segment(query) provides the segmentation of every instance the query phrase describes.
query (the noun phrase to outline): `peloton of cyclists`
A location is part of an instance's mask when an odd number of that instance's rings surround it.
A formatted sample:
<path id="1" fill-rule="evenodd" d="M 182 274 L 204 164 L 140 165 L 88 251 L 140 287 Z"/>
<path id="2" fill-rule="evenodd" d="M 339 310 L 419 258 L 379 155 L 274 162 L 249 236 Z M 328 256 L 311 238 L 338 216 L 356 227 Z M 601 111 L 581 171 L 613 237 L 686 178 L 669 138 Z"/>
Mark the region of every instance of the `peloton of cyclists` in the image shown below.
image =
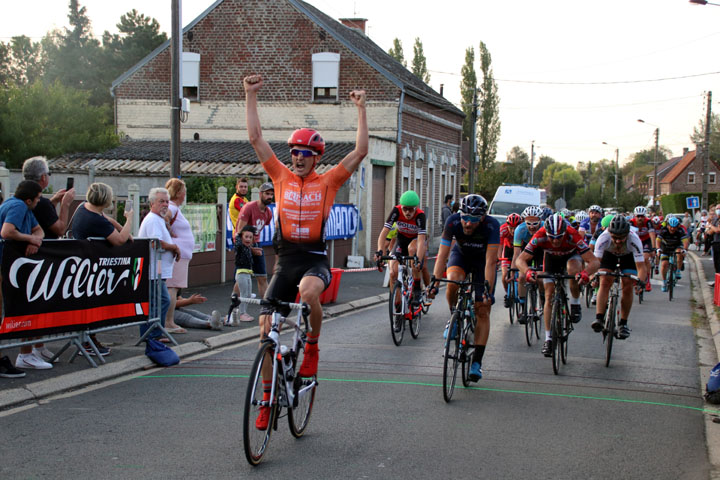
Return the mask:
<path id="1" fill-rule="evenodd" d="M 524 220 L 515 230 L 513 242 L 513 250 L 511 268 L 517 268 L 517 259 L 533 236 L 540 229 L 542 222 L 541 217 L 543 213 L 543 208 L 536 206 L 527 206 L 521 215 Z M 539 250 L 533 259 L 533 266 L 538 270 L 542 268 L 543 255 Z M 521 301 L 524 301 L 526 291 L 525 282 L 518 282 L 518 294 Z M 524 313 L 518 317 L 518 323 L 522 324 L 526 324 L 526 314 Z M 541 298 L 543 294 L 542 283 L 538 288 Z"/>
<path id="2" fill-rule="evenodd" d="M 554 214 L 546 220 L 544 226 L 533 237 L 519 256 L 516 261 L 520 274 L 520 281 L 536 282 L 536 272 L 530 268 L 529 264 L 538 250 L 542 250 L 544 254 L 543 273 L 565 273 L 575 276 L 575 280 L 570 281 L 570 296 L 571 320 L 575 323 L 580 322 L 582 313 L 579 296 L 580 292 L 579 283 L 584 284 L 589 283 L 589 275 L 595 272 L 599 266 L 599 262 L 586 243 L 583 237 L 558 214 Z M 554 282 L 550 279 L 544 279 L 545 297 L 544 316 L 546 339 L 541 352 L 547 357 L 551 356 L 552 344 L 550 328 L 551 318 L 551 304 L 554 291 Z M 583 271 L 583 260 L 587 266 Z"/>
<path id="3" fill-rule="evenodd" d="M 435 278 L 441 278 L 447 266 L 446 275 L 449 280 L 462 281 L 472 271 L 475 294 L 474 310 L 477 321 L 474 340 L 475 350 L 469 374 L 470 381 L 477 381 L 482 378 L 482 361 L 489 335 L 491 306 L 494 302 L 494 291 L 499 242 L 499 222 L 487 214 L 488 204 L 482 195 L 470 194 L 463 198 L 460 204 L 459 212 L 452 215 L 448 218 L 444 227 L 433 274 Z M 458 284 L 448 283 L 446 297 L 451 313 L 457 301 L 458 293 Z M 435 281 L 427 293 L 433 299 L 437 291 L 437 283 Z M 447 339 L 449 323 L 445 329 L 444 335 Z M 454 238 L 455 244 L 451 246 Z"/>
<path id="4" fill-rule="evenodd" d="M 646 271 L 649 274 L 651 263 L 650 259 L 653 252 L 656 238 L 654 225 L 648 217 L 647 209 L 643 206 L 637 206 L 634 210 L 634 217 L 629 222 L 631 226 L 637 228 L 637 235 L 642 243 L 646 267 Z M 646 283 L 646 292 L 652 292 L 651 284 L 648 277 L 641 277 Z"/>
<path id="5" fill-rule="evenodd" d="M 622 273 L 636 275 L 641 279 L 646 279 L 647 271 L 646 259 L 643 253 L 643 245 L 638 235 L 631 231 L 631 225 L 623 215 L 616 215 L 610 222 L 606 230 L 598 237 L 593 255 L 600 260 L 600 271 L 613 272 L 619 264 Z M 626 339 L 631 334 L 627 324 L 633 301 L 633 282 L 632 278 L 622 277 L 622 297 L 620 307 L 620 318 L 618 324 L 617 339 Z M 602 331 L 609 292 L 614 280 L 612 276 L 600 276 L 597 296 L 596 317 L 591 326 L 596 333 Z M 642 280 L 638 283 L 638 288 L 644 288 Z"/>
<path id="6" fill-rule="evenodd" d="M 589 243 L 592 237 L 599 227 L 601 219 L 603 218 L 604 212 L 603 208 L 598 205 L 593 205 L 588 208 L 587 216 L 589 217 L 580 222 L 578 230 L 579 233 L 584 236 L 586 243 Z"/>

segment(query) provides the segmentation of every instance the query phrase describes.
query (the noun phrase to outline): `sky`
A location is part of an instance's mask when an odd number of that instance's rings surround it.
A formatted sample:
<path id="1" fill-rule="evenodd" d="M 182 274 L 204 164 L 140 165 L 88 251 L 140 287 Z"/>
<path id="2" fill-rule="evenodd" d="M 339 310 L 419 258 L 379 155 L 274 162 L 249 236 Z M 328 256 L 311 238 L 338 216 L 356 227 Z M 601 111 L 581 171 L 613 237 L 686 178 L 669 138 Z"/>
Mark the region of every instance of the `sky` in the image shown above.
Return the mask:
<path id="1" fill-rule="evenodd" d="M 695 149 L 689 137 L 706 115 L 707 91 L 714 91 L 712 110 L 719 110 L 720 92 L 720 6 L 691 4 L 686 0 L 604 0 L 592 2 L 573 0 L 448 0 L 444 2 L 421 0 L 311 0 L 307 1 L 334 18 L 356 17 L 367 18 L 367 35 L 387 52 L 395 38 L 400 38 L 408 65 L 412 60 L 415 37 L 421 38 L 430 74 L 430 84 L 437 92 L 443 83 L 445 98 L 460 107 L 460 71 L 465 61 L 465 51 L 484 42 L 492 56 L 492 70 L 499 89 L 501 132 L 497 160 L 501 162 L 515 145 L 529 153 L 534 141 L 536 156 L 545 155 L 570 164 L 614 158 L 617 147 L 621 165 L 638 151 L 654 148 L 654 131 L 659 127 L 660 145 L 671 150 L 674 156 L 681 155 L 684 147 Z M 67 0 L 0 0 L 4 7 L 0 22 L 0 40 L 7 41 L 14 35 L 26 35 L 38 40 L 49 30 L 67 26 Z M 158 20 L 162 30 L 170 34 L 171 0 L 79 0 L 84 5 L 98 39 L 105 30 L 115 33 L 120 16 L 133 8 Z M 215 2 L 211 0 L 181 0 L 183 26 L 189 23 Z"/>

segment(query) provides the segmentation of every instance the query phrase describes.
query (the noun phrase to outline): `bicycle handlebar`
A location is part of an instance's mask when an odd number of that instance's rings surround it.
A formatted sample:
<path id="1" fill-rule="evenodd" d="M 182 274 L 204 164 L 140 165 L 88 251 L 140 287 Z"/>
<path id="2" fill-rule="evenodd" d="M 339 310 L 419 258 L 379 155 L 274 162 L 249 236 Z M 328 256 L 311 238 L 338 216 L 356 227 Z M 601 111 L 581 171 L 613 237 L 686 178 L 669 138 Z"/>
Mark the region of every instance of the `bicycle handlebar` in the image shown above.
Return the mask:
<path id="1" fill-rule="evenodd" d="M 542 273 L 536 275 L 536 278 L 546 278 L 556 280 L 564 280 L 568 279 L 573 280 L 576 278 L 574 275 L 560 274 L 559 273 L 549 274 Z"/>
<path id="2" fill-rule="evenodd" d="M 238 300 L 242 303 L 258 305 L 265 307 L 271 307 L 278 310 L 302 310 L 304 315 L 309 315 L 311 310 L 310 304 L 304 303 L 285 302 L 274 298 L 268 299 L 247 298 L 239 297 Z"/>
<path id="3" fill-rule="evenodd" d="M 610 276 L 614 277 L 619 278 L 623 277 L 630 278 L 636 281 L 640 281 L 639 277 L 636 276 L 636 275 L 619 272 L 615 271 L 616 272 L 604 271 L 600 271 L 595 273 L 595 275 L 600 276 Z"/>

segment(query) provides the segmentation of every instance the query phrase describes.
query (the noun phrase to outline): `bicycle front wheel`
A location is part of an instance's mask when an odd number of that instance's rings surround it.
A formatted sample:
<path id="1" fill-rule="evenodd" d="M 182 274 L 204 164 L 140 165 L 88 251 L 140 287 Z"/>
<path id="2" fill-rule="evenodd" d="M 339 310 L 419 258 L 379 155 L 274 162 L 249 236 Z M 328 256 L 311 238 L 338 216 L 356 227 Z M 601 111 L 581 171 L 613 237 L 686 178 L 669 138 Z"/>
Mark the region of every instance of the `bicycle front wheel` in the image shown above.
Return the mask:
<path id="1" fill-rule="evenodd" d="M 244 407 L 243 434 L 243 442 L 246 459 L 251 465 L 256 466 L 262 461 L 267 448 L 278 412 L 277 394 L 279 386 L 276 378 L 272 379 L 271 384 L 275 384 L 276 398 L 270 399 L 268 393 L 264 392 L 262 371 L 263 367 L 271 369 L 275 360 L 273 343 L 268 342 L 261 345 L 250 372 Z M 268 412 L 268 421 L 264 430 L 258 429 L 256 425 L 256 420 L 263 410 Z"/>
<path id="2" fill-rule="evenodd" d="M 526 294 L 526 303 L 525 301 L 526 311 L 525 336 L 527 345 L 532 346 L 538 338 L 533 331 L 536 327 L 537 308 L 537 291 L 533 288 L 528 288 Z"/>
<path id="3" fill-rule="evenodd" d="M 617 298 L 611 297 L 606 314 L 606 320 L 604 333 L 606 346 L 605 351 L 605 366 L 609 367 L 614 339 L 615 337 L 616 312 L 617 304 Z"/>
<path id="4" fill-rule="evenodd" d="M 561 333 L 560 339 L 561 339 L 560 347 L 561 353 L 561 360 L 563 364 L 567 363 L 568 356 L 569 336 L 573 328 L 568 309 L 566 304 L 561 310 L 562 314 Z"/>
<path id="5" fill-rule="evenodd" d="M 314 403 L 317 384 L 317 377 L 301 378 L 298 374 L 293 381 L 293 389 L 295 398 L 292 406 L 288 410 L 288 416 L 289 426 L 291 433 L 295 438 L 299 438 L 303 435 L 308 424 Z M 298 343 L 297 350 L 297 356 L 295 363 L 294 372 L 298 371 L 302 363 L 304 351 Z"/>
<path id="6" fill-rule="evenodd" d="M 470 385 L 469 372 L 472 362 L 474 354 L 474 347 L 470 347 L 474 344 L 474 326 L 472 322 L 468 320 L 463 337 L 464 339 L 460 353 L 461 370 L 463 386 L 467 387 Z"/>
<path id="7" fill-rule="evenodd" d="M 460 314 L 457 310 L 451 318 L 451 322 L 448 331 L 448 336 L 445 342 L 443 369 L 443 394 L 445 402 L 450 402 L 453 394 L 457 375 L 457 371 L 459 356 L 460 334 Z"/>
<path id="8" fill-rule="evenodd" d="M 675 268 L 676 270 L 675 264 L 671 264 L 669 269 L 668 272 L 668 277 L 667 281 L 669 301 L 673 301 L 673 292 L 676 279 L 675 276 Z"/>
<path id="9" fill-rule="evenodd" d="M 402 283 L 398 281 L 392 287 L 389 298 L 389 312 L 391 331 L 393 341 L 396 346 L 400 346 L 404 333 L 404 322 L 402 291 Z"/>
<path id="10" fill-rule="evenodd" d="M 512 325 L 514 323 L 515 313 L 515 303 L 516 301 L 514 289 L 514 282 L 510 281 L 508 285 L 506 293 L 508 298 L 509 308 L 508 307 L 510 324 Z"/>
<path id="11" fill-rule="evenodd" d="M 415 309 L 412 314 L 412 317 L 409 322 L 410 324 L 410 333 L 413 339 L 417 339 L 419 335 L 420 329 L 420 325 L 423 312 L 423 308 L 419 306 L 417 307 L 410 307 Z"/>
<path id="12" fill-rule="evenodd" d="M 589 308 L 591 307 L 592 293 L 593 295 L 594 288 L 590 285 L 589 284 L 584 286 L 585 290 L 585 299 L 586 307 Z"/>
<path id="13" fill-rule="evenodd" d="M 559 299 L 555 299 L 552 306 L 551 327 L 552 355 L 553 374 L 558 375 L 560 370 L 561 356 L 562 322 L 562 315 L 560 301 Z"/>

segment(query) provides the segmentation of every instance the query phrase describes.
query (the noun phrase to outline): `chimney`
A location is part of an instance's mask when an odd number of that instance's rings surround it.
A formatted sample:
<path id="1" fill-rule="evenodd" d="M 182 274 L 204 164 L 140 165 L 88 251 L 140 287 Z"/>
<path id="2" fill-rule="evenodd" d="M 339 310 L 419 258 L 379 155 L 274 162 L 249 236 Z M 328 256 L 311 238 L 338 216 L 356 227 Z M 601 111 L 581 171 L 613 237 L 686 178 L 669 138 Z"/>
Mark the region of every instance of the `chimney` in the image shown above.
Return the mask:
<path id="1" fill-rule="evenodd" d="M 444 89 L 444 84 L 440 84 L 440 90 L 439 92 L 440 96 L 445 96 L 443 95 Z"/>
<path id="2" fill-rule="evenodd" d="M 365 18 L 342 18 L 338 20 L 344 25 L 351 28 L 358 30 L 365 35 L 365 30 L 367 19 Z"/>
<path id="3" fill-rule="evenodd" d="M 688 153 L 689 149 L 688 147 L 684 147 L 683 150 L 683 157 Z"/>

